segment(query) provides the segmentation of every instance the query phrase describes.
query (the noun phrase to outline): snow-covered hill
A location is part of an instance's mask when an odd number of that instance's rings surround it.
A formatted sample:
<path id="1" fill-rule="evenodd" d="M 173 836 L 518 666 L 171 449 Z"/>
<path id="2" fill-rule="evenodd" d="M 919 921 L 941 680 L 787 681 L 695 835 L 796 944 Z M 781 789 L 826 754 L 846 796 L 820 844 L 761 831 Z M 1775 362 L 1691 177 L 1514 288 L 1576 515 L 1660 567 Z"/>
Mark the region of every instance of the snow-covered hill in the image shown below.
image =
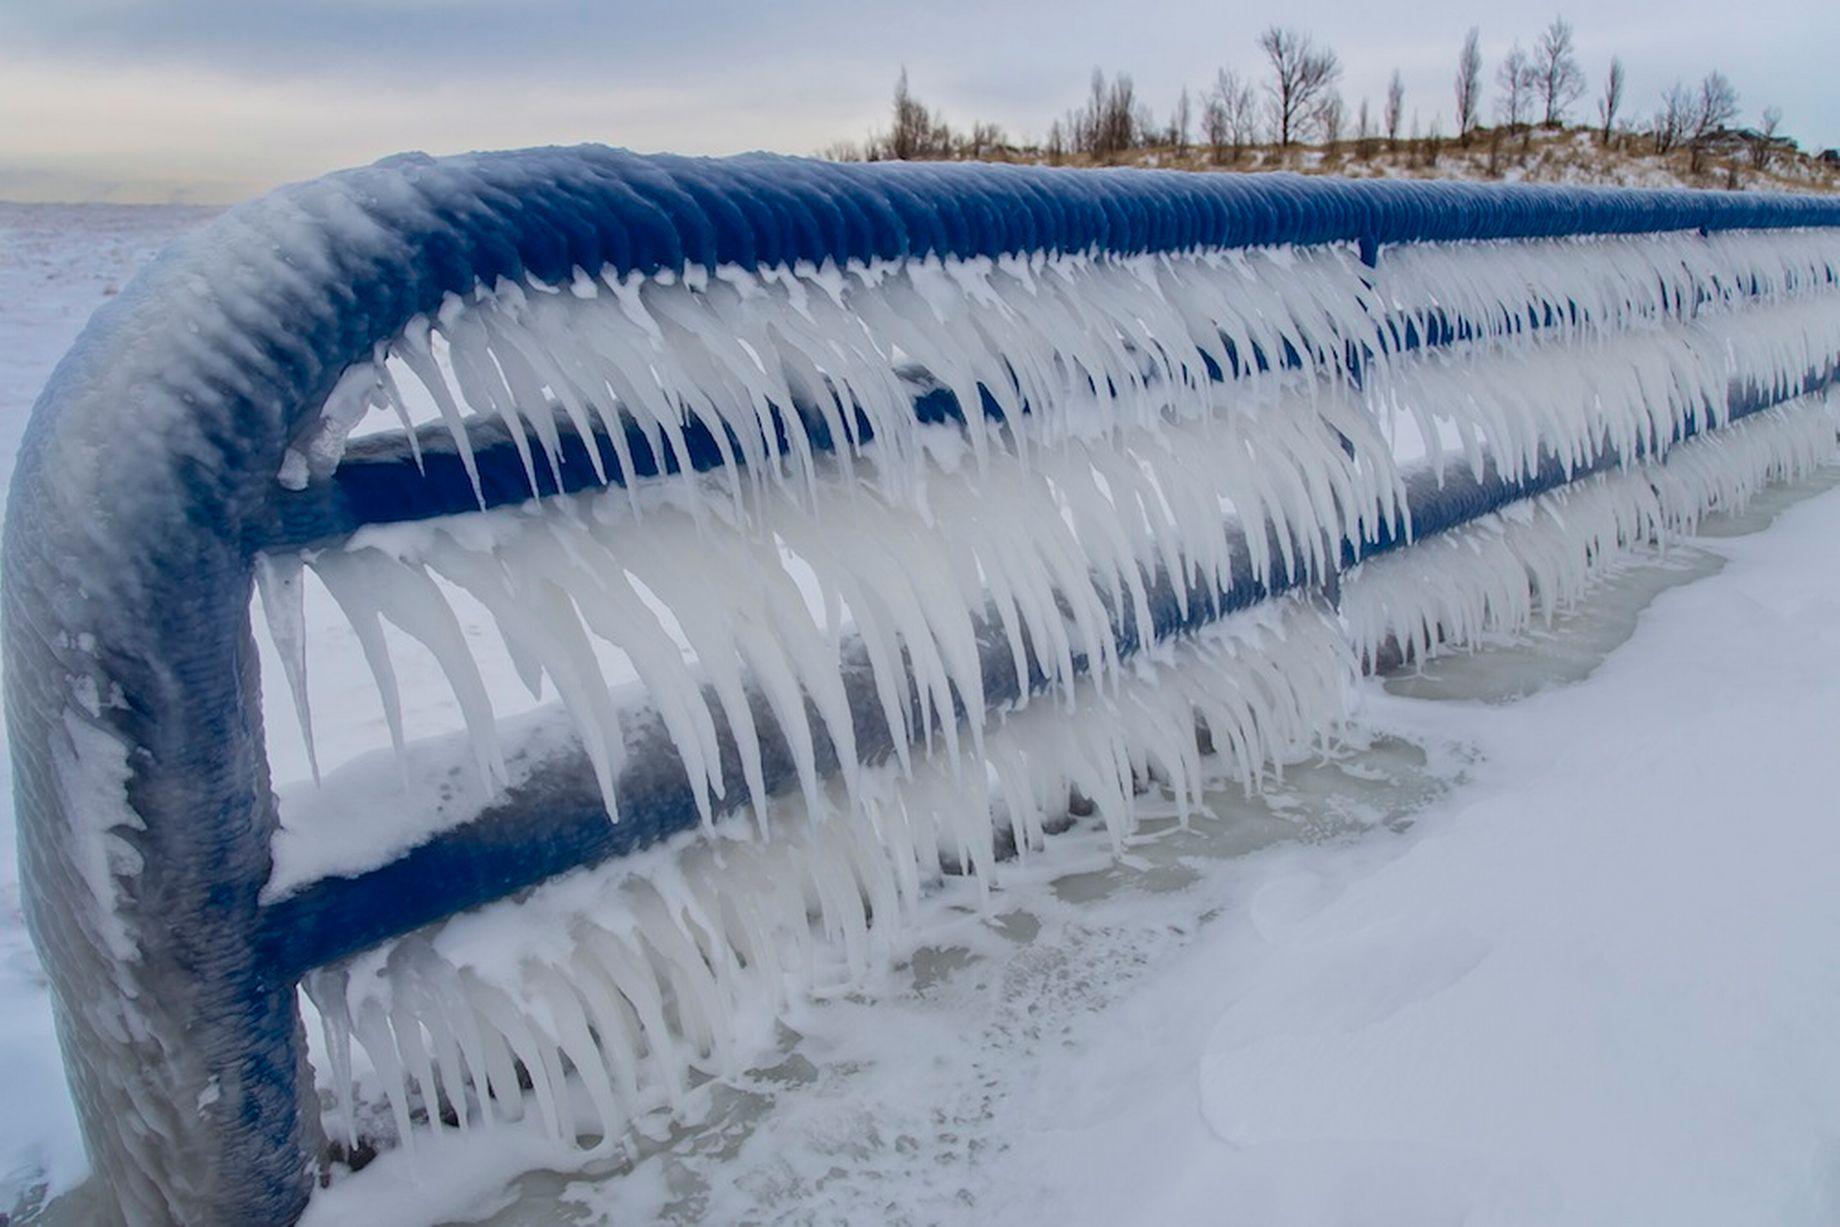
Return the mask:
<path id="1" fill-rule="evenodd" d="M 1078 153 L 1054 159 L 1039 147 L 1000 147 L 982 155 L 989 160 L 1076 165 L 1129 165 L 1185 169 L 1215 173 L 1254 173 L 1282 171 L 1364 178 L 1434 178 L 1489 182 L 1532 182 L 1662 188 L 1678 187 L 1783 192 L 1840 192 L 1840 163 L 1797 151 L 1773 149 L 1766 168 L 1757 167 L 1744 140 L 1734 135 L 1708 154 L 1697 173 L 1685 148 L 1656 153 L 1650 137 L 1618 132 L 1607 146 L 1595 131 L 1582 128 L 1547 130 L 1537 128 L 1516 134 L 1479 131 L 1466 143 L 1439 136 L 1339 141 L 1332 146 L 1300 145 L 1287 150 L 1255 145 L 1236 154 L 1196 145 L 1181 149 L 1166 145 L 1131 150 L 1099 163 Z"/>

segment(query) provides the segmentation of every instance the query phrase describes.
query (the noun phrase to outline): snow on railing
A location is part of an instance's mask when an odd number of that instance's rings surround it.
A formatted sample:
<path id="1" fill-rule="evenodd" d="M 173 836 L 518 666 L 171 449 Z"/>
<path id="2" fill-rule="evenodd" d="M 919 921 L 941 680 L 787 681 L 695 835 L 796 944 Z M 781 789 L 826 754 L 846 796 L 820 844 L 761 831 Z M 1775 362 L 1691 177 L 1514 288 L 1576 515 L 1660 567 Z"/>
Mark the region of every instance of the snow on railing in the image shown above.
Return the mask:
<path id="1" fill-rule="evenodd" d="M 1826 458 L 1836 433 L 1826 390 L 1840 361 L 1840 203 L 1812 198 L 967 166 L 841 166 L 761 156 L 699 162 L 589 148 L 387 162 L 279 191 L 178 242 L 90 324 L 37 405 L 15 478 L 5 544 L 5 664 L 28 917 L 50 976 L 73 1089 L 95 1166 L 133 1222 L 291 1222 L 329 1152 L 297 995 L 304 976 L 326 1031 L 319 1073 L 342 1153 L 533 1115 L 558 1164 L 616 1147 L 634 1114 L 680 1100 L 690 1071 L 735 1071 L 774 1014 L 800 993 L 850 982 L 888 953 L 943 866 L 985 886 L 1075 807 L 1127 836 L 1138 790 L 1154 780 L 1187 812 L 1218 777 L 1251 786 L 1334 727 L 1357 669 L 1526 621 L 1575 596 L 1600 561 Z M 394 753 L 338 766 L 279 810 L 271 787 L 250 606 L 258 601 L 317 777 L 305 591 L 330 592 L 372 676 Z M 434 660 L 461 727 L 427 737 L 400 667 L 405 650 Z M 541 707 L 514 716 L 475 658 L 488 627 Z"/>

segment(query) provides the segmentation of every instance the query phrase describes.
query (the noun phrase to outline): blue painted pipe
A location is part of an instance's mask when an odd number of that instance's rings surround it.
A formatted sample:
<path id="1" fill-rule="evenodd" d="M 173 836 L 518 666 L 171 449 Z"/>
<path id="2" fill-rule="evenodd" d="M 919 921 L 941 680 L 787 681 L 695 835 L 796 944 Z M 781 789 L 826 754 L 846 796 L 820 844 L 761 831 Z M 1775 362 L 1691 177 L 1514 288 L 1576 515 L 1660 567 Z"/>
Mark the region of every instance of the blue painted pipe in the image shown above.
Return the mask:
<path id="1" fill-rule="evenodd" d="M 566 281 L 576 267 L 645 273 L 701 265 L 1091 251 L 1119 254 L 1272 244 L 1354 243 L 1370 254 L 1403 241 L 1840 225 L 1840 199 L 1769 196 L 977 166 L 837 165 L 763 155 L 718 160 L 652 157 L 586 146 L 438 159 L 407 155 L 275 192 L 174 243 L 85 329 L 33 408 L 10 491 L 0 603 L 26 917 L 50 978 L 67 1065 L 90 1156 L 127 1217 L 139 1222 L 287 1223 L 305 1206 L 320 1140 L 294 995 L 300 963 L 341 948 L 336 929 L 381 935 L 417 914 L 407 904 L 391 922 L 388 899 L 344 903 L 312 922 L 260 907 L 276 820 L 263 744 L 256 657 L 248 623 L 253 559 L 261 548 L 386 517 L 388 474 L 364 496 L 285 498 L 274 479 L 286 448 L 312 421 L 341 373 L 446 296 L 501 277 Z M 517 880 L 531 848 L 560 838 L 547 827 L 500 828 L 502 861 L 485 845 L 464 865 L 500 894 Z M 447 886 L 408 861 L 396 872 L 407 893 L 423 898 Z"/>

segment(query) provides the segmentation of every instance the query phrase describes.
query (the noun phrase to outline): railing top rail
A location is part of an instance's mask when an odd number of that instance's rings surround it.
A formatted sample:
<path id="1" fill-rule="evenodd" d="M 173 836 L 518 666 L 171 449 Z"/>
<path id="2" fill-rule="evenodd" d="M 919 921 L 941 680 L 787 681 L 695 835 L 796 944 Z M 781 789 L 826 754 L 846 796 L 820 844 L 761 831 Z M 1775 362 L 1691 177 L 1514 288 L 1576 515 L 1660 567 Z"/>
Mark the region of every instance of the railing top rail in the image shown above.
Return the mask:
<path id="1" fill-rule="evenodd" d="M 1281 244 L 1392 243 L 1840 225 L 1840 197 L 1415 181 L 1357 181 L 1286 174 L 1216 174 L 1128 169 L 1080 170 L 988 164 L 839 164 L 759 153 L 721 159 L 650 155 L 588 145 L 436 158 L 408 154 L 288 187 L 235 209 L 173 246 L 97 317 L 46 386 L 20 465 L 27 478 L 36 466 L 37 438 L 73 415 L 85 420 L 63 427 L 104 451 L 216 452 L 234 463 L 209 466 L 214 519 L 236 528 L 247 550 L 265 543 L 280 453 L 325 401 L 342 371 L 448 297 L 505 279 L 567 283 L 576 272 L 654 275 L 683 269 L 1042 253 L 1134 254 Z M 37 491 L 27 479 L 14 484 L 13 506 Z"/>

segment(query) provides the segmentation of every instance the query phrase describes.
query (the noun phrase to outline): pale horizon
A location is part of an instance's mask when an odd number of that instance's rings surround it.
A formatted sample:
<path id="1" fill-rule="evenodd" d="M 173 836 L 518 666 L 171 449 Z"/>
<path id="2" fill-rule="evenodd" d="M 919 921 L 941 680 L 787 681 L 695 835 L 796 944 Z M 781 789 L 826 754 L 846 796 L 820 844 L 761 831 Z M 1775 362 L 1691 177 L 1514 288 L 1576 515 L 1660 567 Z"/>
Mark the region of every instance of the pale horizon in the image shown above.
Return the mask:
<path id="1" fill-rule="evenodd" d="M 1493 69 L 1515 39 L 1529 47 L 1556 10 L 1544 4 L 1478 10 L 1440 0 L 1404 20 L 1398 10 L 1317 0 L 1259 9 L 1179 2 L 1148 9 L 1082 1 L 985 6 L 952 0 L 927 7 L 812 2 L 593 5 L 580 0 L 544 0 L 518 5 L 471 0 L 389 0 L 258 6 L 219 0 L 82 0 L 39 6 L 0 0 L 0 199 L 19 201 L 234 203 L 275 186 L 411 149 L 437 153 L 587 141 L 698 155 L 765 149 L 807 155 L 884 125 L 894 78 L 905 65 L 916 93 L 955 125 L 994 121 L 1013 139 L 1036 140 L 1084 94 L 1092 69 L 1127 72 L 1160 118 L 1184 88 L 1204 91 L 1222 66 L 1258 79 L 1257 30 L 1278 21 L 1333 47 L 1345 67 L 1340 89 L 1351 112 L 1365 96 L 1377 110 L 1393 69 L 1403 74 L 1407 114 L 1451 131 L 1451 78 L 1465 29 L 1481 25 L 1487 117 L 1493 112 Z M 1608 59 L 1619 54 L 1628 68 L 1627 114 L 1648 114 L 1667 85 L 1722 70 L 1740 93 L 1740 124 L 1753 124 L 1766 106 L 1781 108 L 1784 132 L 1812 152 L 1840 143 L 1840 92 L 1832 85 L 1831 48 L 1840 44 L 1840 6 L 1801 0 L 1734 22 L 1722 4 L 1691 0 L 1657 16 L 1654 6 L 1615 0 L 1588 11 L 1566 10 L 1591 89 L 1571 115 L 1588 121 Z"/>

